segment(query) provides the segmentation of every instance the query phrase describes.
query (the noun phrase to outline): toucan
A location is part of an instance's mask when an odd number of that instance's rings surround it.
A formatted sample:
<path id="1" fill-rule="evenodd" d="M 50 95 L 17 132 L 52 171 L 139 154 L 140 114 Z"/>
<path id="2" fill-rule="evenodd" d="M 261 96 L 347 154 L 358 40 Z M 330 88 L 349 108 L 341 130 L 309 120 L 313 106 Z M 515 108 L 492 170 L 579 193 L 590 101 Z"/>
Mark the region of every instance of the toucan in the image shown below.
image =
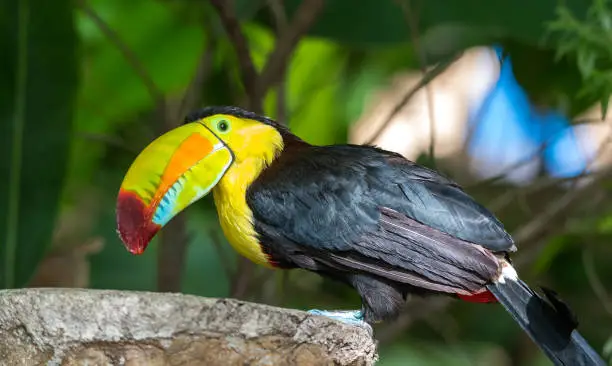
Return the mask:
<path id="1" fill-rule="evenodd" d="M 577 331 L 577 320 L 569 306 L 552 290 L 535 291 L 519 278 L 509 255 L 518 249 L 501 222 L 452 180 L 435 171 L 408 160 L 401 155 L 372 146 L 351 144 L 315 146 L 299 138 L 284 125 L 268 118 L 234 106 L 204 107 L 188 115 L 182 125 L 163 134 L 148 145 L 133 161 L 120 186 L 116 206 L 117 231 L 127 250 L 134 254 L 141 254 L 159 230 L 180 212 L 212 191 L 221 228 L 228 241 L 237 252 L 257 264 L 276 269 L 303 269 L 343 283 L 355 289 L 363 302 L 359 311 L 338 311 L 310 310 L 311 314 L 328 316 L 346 323 L 365 326 L 396 318 L 409 294 L 422 295 L 440 294 L 475 303 L 501 303 L 511 316 L 556 365 L 605 365 L 603 360 Z"/>

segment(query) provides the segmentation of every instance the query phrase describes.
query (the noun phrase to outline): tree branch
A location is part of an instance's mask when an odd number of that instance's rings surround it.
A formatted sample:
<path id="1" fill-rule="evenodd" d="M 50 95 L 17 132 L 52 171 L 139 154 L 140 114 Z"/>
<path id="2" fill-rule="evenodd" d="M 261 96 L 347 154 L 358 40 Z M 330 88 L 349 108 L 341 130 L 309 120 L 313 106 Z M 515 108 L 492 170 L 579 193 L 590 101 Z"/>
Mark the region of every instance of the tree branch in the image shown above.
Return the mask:
<path id="1" fill-rule="evenodd" d="M 304 0 L 298 9 L 291 23 L 283 32 L 277 40 L 275 48 L 269 56 L 258 80 L 257 87 L 258 94 L 263 96 L 268 89 L 276 84 L 282 77 L 286 70 L 290 57 L 299 41 L 312 25 L 323 8 L 324 4 L 324 0 Z"/>
<path id="2" fill-rule="evenodd" d="M 272 13 L 274 20 L 276 24 L 277 34 L 280 38 L 280 33 L 287 29 L 288 25 L 288 20 L 286 14 L 285 9 L 283 5 L 282 0 L 268 0 L 268 6 Z"/>
<path id="3" fill-rule="evenodd" d="M 235 14 L 233 0 L 209 0 L 216 10 L 220 18 L 224 28 L 236 52 L 241 70 L 240 75 L 250 102 L 250 108 L 256 113 L 262 113 L 262 108 L 261 101 L 257 99 L 257 84 L 258 74 L 256 70 L 250 54 L 250 49 L 246 38 L 241 30 L 240 24 Z"/>
<path id="4" fill-rule="evenodd" d="M 509 190 L 504 193 L 487 205 L 490 210 L 494 212 L 501 210 L 508 205 L 515 201 L 518 197 L 536 193 L 551 187 L 557 185 L 569 182 L 575 182 L 588 177 L 596 177 L 602 174 L 606 174 L 606 172 L 600 172 L 596 171 L 594 172 L 587 172 L 581 173 L 575 176 L 558 178 L 550 177 L 544 177 L 534 181 L 529 185 L 523 188 L 520 188 Z"/>
<path id="5" fill-rule="evenodd" d="M 413 88 L 407 92 L 396 106 L 392 109 L 387 117 L 381 125 L 376 130 L 370 139 L 364 145 L 371 145 L 376 141 L 395 117 L 408 103 L 417 92 L 428 84 L 434 79 L 445 71 L 456 61 L 463 55 L 463 52 L 459 52 L 448 59 L 437 64 L 426 73 Z"/>
<path id="6" fill-rule="evenodd" d="M 181 212 L 168 223 L 164 229 L 159 234 L 159 244 L 157 256 L 157 290 L 161 292 L 180 292 L 182 285 L 182 277 L 185 261 L 185 255 L 189 238 L 186 231 L 186 217 L 185 212 Z"/>
<path id="7" fill-rule="evenodd" d="M 262 100 L 269 88 L 281 80 L 287 66 L 289 58 L 298 42 L 314 22 L 324 4 L 324 0 L 306 0 L 300 5 L 292 22 L 284 31 L 277 41 L 275 48 L 269 56 L 261 74 L 257 73 L 252 60 L 247 40 L 240 29 L 240 25 L 236 17 L 231 0 L 209 0 L 215 8 L 236 51 L 241 69 L 241 77 L 249 99 L 249 108 L 256 113 L 263 113 Z"/>
<path id="8" fill-rule="evenodd" d="M 255 271 L 255 267 L 254 263 L 243 257 L 239 255 L 238 261 L 237 270 L 234 275 L 231 283 L 230 294 L 231 297 L 240 299 L 245 297 L 252 282 L 254 275 Z"/>
<path id="9" fill-rule="evenodd" d="M 419 58 L 420 69 L 422 74 L 422 77 L 425 78 L 427 71 L 427 58 L 420 44 L 418 25 L 418 20 L 417 11 L 411 8 L 411 0 L 398 0 L 400 6 L 406 18 L 410 31 L 411 40 L 414 48 Z M 429 146 L 429 155 L 432 162 L 435 162 L 435 135 L 436 131 L 434 103 L 434 98 L 430 83 L 425 86 L 426 97 L 428 112 L 430 137 Z"/>
<path id="10" fill-rule="evenodd" d="M 224 249 L 224 245 L 222 244 L 222 240 L 220 239 L 220 235 L 217 230 L 211 229 L 209 232 L 209 236 L 213 245 L 217 252 L 220 261 L 226 276 L 229 282 L 234 276 L 234 267 L 233 269 L 235 263 L 232 263 L 232 258 L 229 258 Z"/>
<path id="11" fill-rule="evenodd" d="M 530 237 L 534 236 L 540 231 L 557 215 L 561 214 L 568 205 L 574 200 L 582 196 L 584 191 L 589 191 L 588 188 L 592 187 L 600 179 L 609 175 L 611 168 L 606 168 L 597 178 L 590 182 L 580 189 L 577 188 L 578 179 L 573 181 L 572 182 L 571 190 L 564 195 L 561 199 L 552 203 L 545 212 L 527 225 L 515 236 L 517 241 L 523 241 Z M 596 154 L 586 164 L 580 175 L 586 174 L 592 165 L 602 154 L 607 148 L 612 141 L 612 128 L 611 128 L 606 139 L 601 144 L 598 148 Z"/>
<path id="12" fill-rule="evenodd" d="M 563 132 L 565 132 L 577 124 L 582 123 L 579 119 L 570 125 L 558 132 L 550 136 L 544 141 L 542 143 L 534 153 L 529 156 L 514 163 L 509 166 L 502 172 L 493 177 L 484 179 L 477 182 L 465 188 L 477 188 L 484 185 L 493 183 L 503 178 L 507 175 L 514 170 L 523 166 L 531 162 L 535 159 L 539 157 L 549 146 L 552 141 L 556 138 Z M 595 155 L 597 158 L 601 153 L 601 149 L 605 147 L 604 145 L 601 145 Z M 604 122 L 599 120 L 593 120 L 592 122 Z M 609 136 L 606 143 L 609 143 L 610 136 Z"/>
<path id="13" fill-rule="evenodd" d="M 569 191 L 559 199 L 553 202 L 533 219 L 516 231 L 513 237 L 517 243 L 521 243 L 525 248 L 519 252 L 515 262 L 520 266 L 532 261 L 536 257 L 538 252 L 546 242 L 543 238 L 547 229 L 551 226 L 553 222 L 558 223 L 562 219 L 564 215 L 572 210 L 576 202 L 581 202 L 583 198 L 590 197 L 600 181 L 612 176 L 612 169 L 609 168 L 599 176 L 582 186 Z M 525 245 L 528 243 L 533 243 L 537 242 L 541 243 L 537 245 Z"/>
<path id="14" fill-rule="evenodd" d="M 281 0 L 268 0 L 268 6 L 270 9 L 275 22 L 277 39 L 281 37 L 281 35 L 285 33 L 288 27 L 288 22 L 285 9 Z M 281 123 L 286 123 L 287 121 L 286 94 L 287 90 L 286 86 L 287 82 L 286 76 L 287 72 L 286 70 L 281 74 L 281 79 L 278 84 L 276 103 L 276 120 Z"/>
<path id="15" fill-rule="evenodd" d="M 209 299 L 189 295 L 77 289 L 29 289 L 0 292 L 0 347 L 3 363 L 9 365 L 53 365 L 110 364 L 141 365 L 241 365 L 250 364 L 365 365 L 373 365 L 377 359 L 375 342 L 365 329 L 344 324 L 325 317 L 309 315 L 305 312 L 227 299 Z"/>
<path id="16" fill-rule="evenodd" d="M 583 250 L 582 257 L 586 276 L 591 287 L 596 296 L 597 297 L 608 314 L 612 316 L 612 302 L 609 297 L 605 287 L 603 283 L 597 274 L 595 267 L 594 261 L 593 254 L 589 249 Z"/>
<path id="17" fill-rule="evenodd" d="M 212 32 L 208 32 L 209 36 L 207 48 L 199 61 L 194 78 L 188 87 L 184 95 L 177 112 L 177 119 L 181 119 L 185 116 L 201 102 L 202 94 L 202 90 L 207 79 L 210 74 L 213 64 L 213 57 L 217 48 L 216 39 L 212 36 Z"/>

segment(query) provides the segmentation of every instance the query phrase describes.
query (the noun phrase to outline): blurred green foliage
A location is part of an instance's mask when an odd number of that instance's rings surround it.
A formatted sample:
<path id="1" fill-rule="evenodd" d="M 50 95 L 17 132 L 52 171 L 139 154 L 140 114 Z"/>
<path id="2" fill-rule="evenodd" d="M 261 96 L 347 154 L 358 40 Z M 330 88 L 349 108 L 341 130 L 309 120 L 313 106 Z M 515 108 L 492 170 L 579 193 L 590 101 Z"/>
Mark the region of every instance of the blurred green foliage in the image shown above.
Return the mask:
<path id="1" fill-rule="evenodd" d="M 583 84 L 576 97 L 581 98 L 594 98 L 602 103 L 604 116 L 607 110 L 609 98 L 612 93 L 612 53 L 609 46 L 612 41 L 612 14 L 608 0 L 594 0 L 587 12 L 586 20 L 582 21 L 578 18 L 565 6 L 559 6 L 557 10 L 558 18 L 554 21 L 549 23 L 548 29 L 550 34 L 558 35 L 556 58 L 560 59 L 565 56 L 569 56 L 575 61 L 581 76 Z"/>
<path id="2" fill-rule="evenodd" d="M 82 213 L 94 217 L 86 236 L 104 238 L 104 251 L 91 257 L 90 287 L 155 291 L 157 269 L 156 240 L 144 255 L 135 257 L 126 252 L 115 233 L 114 205 L 121 178 L 138 152 L 165 128 L 164 121 L 178 105 L 199 71 L 206 76 L 196 105 L 239 104 L 245 99 L 236 55 L 212 7 L 206 1 L 92 0 L 88 2 L 25 0 L 0 0 L 0 119 L 0 288 L 25 286 L 49 247 L 65 245 L 53 241 L 53 230 L 65 211 L 76 208 L 85 197 L 96 199 L 96 211 Z M 610 77 L 610 12 L 603 1 L 566 0 L 561 4 L 554 0 L 456 0 L 411 1 L 410 6 L 418 25 L 422 49 L 413 48 L 407 16 L 397 4 L 403 0 L 367 0 L 330 0 L 306 37 L 299 42 L 288 68 L 283 88 L 273 88 L 264 96 L 264 109 L 269 116 L 287 115 L 290 129 L 309 142 L 319 144 L 346 143 L 349 124 L 358 118 L 375 90 L 388 84 L 392 75 L 407 70 L 418 70 L 420 52 L 432 64 L 474 45 L 500 44 L 512 55 L 516 76 L 535 102 L 576 115 L 599 100 L 606 101 L 612 84 Z M 382 345 L 380 365 L 431 365 L 510 364 L 533 365 L 546 364 L 541 354 L 527 343 L 524 335 L 500 307 L 456 303 L 452 306 L 412 325 Z M 601 351 L 612 330 L 610 316 L 602 308 L 587 279 L 579 248 L 586 246 L 597 253 L 597 267 L 602 278 L 612 278 L 612 269 L 603 260 L 612 254 L 608 242 L 612 239 L 610 201 L 583 213 L 562 228 L 552 228 L 545 247 L 523 270 L 565 295 L 581 317 L 583 334 Z M 212 200 L 206 199 L 187 210 L 189 241 L 181 291 L 204 296 L 230 296 L 236 270 L 236 256 L 221 236 Z M 298 271 L 287 275 L 256 269 L 254 275 L 262 285 L 248 290 L 244 298 L 298 308 L 323 307 L 357 308 L 359 300 L 351 290 Z M 265 0 L 236 0 L 236 7 L 256 67 L 261 69 L 275 44 L 274 22 Z M 526 216 L 518 203 L 499 215 L 512 231 Z M 486 203 L 513 186 L 495 186 L 473 192 Z M 530 196 L 535 216 L 548 201 Z M 301 1 L 284 1 L 290 19 Z M 158 95 L 163 97 L 166 108 L 160 113 Z M 551 189 L 550 198 L 563 192 Z"/>
<path id="3" fill-rule="evenodd" d="M 75 98 L 79 73 L 77 49 L 77 36 L 73 21 L 74 10 L 70 1 L 60 0 L 52 4 L 42 1 L 19 2 L 3 0 L 1 4 L 0 21 L 0 48 L 3 55 L 0 60 L 0 117 L 3 121 L 0 125 L 0 201 L 0 232 L 2 245 L 0 251 L 0 288 L 23 287 L 29 280 L 48 246 L 59 207 L 59 199 L 64 185 L 72 123 L 75 112 Z"/>

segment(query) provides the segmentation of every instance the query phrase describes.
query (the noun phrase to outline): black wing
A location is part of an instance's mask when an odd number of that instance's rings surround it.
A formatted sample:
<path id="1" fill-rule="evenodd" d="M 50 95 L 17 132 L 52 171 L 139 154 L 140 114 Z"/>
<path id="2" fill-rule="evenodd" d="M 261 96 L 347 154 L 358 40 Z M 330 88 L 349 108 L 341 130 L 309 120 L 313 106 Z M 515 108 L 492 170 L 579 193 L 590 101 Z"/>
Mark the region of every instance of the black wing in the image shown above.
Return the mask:
<path id="1" fill-rule="evenodd" d="M 415 164 L 396 154 L 370 147 L 346 145 L 323 147 L 309 147 L 292 154 L 286 152 L 261 175 L 248 189 L 247 201 L 254 215 L 256 229 L 276 252 L 292 251 L 291 255 L 298 257 L 300 250 L 330 266 L 357 269 L 402 282 L 446 292 L 456 292 L 460 288 L 471 291 L 481 286 L 497 272 L 497 263 L 491 253 L 514 250 L 514 243 L 501 224 L 493 215 L 470 197 L 456 184 L 433 171 Z"/>

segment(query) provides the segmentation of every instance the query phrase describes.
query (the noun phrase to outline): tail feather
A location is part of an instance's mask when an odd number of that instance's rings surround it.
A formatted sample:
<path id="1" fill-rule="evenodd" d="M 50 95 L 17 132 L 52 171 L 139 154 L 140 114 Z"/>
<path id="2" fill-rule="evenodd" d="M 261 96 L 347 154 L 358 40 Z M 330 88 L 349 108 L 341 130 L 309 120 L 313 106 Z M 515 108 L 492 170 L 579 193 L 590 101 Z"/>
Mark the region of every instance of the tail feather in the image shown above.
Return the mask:
<path id="1" fill-rule="evenodd" d="M 604 360 L 595 352 L 584 338 L 576 330 L 578 323 L 570 308 L 550 290 L 544 289 L 545 298 L 535 292 L 519 279 L 509 279 L 486 286 L 489 290 L 507 310 L 515 320 L 531 338 L 545 353 L 555 365 L 587 366 L 586 365 L 606 366 Z"/>

